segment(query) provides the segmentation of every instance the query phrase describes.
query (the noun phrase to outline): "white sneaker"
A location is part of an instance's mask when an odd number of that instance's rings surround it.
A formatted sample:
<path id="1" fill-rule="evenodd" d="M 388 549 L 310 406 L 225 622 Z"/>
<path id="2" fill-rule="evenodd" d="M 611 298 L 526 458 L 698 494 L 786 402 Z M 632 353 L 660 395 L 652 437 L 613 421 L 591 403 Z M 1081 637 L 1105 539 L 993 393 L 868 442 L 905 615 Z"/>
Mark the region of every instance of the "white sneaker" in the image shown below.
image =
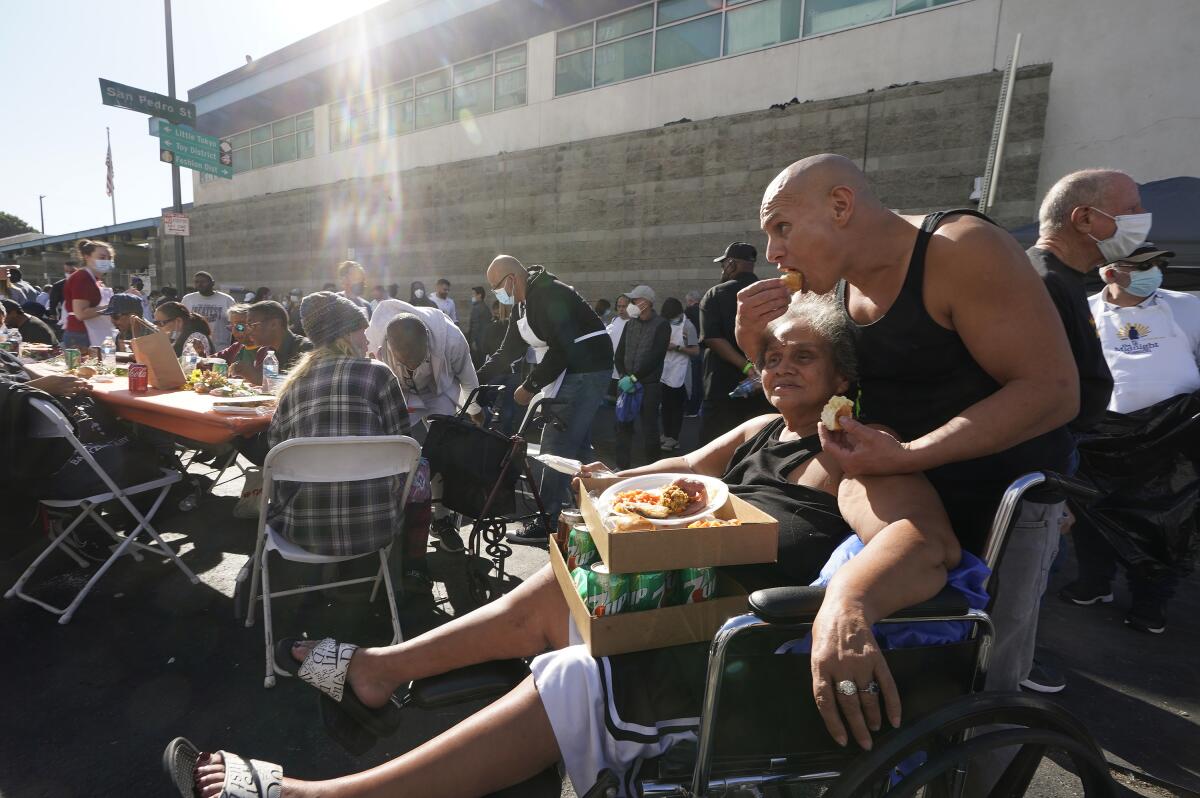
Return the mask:
<path id="1" fill-rule="evenodd" d="M 678 449 L 678 441 L 675 439 L 667 437 L 663 437 L 660 444 L 662 450 L 669 451 L 673 451 Z"/>

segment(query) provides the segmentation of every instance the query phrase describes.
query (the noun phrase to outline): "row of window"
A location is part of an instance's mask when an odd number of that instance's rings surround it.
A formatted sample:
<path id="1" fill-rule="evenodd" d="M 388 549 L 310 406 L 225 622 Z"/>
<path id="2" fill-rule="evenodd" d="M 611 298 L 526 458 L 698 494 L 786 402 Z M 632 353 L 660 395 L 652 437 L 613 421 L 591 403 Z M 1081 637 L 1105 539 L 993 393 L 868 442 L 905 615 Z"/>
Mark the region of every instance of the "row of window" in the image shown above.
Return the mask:
<path id="1" fill-rule="evenodd" d="M 556 37 L 555 96 L 559 96 L 720 57 L 736 55 L 786 42 L 930 8 L 959 0 L 659 0 L 560 31 Z M 335 150 L 526 104 L 527 100 L 527 47 L 522 43 L 383 87 L 330 108 L 330 148 Z M 315 143 L 312 110 L 232 135 L 234 173 L 314 156 Z M 201 182 L 213 181 L 213 175 L 201 174 Z"/>
<path id="2" fill-rule="evenodd" d="M 393 136 L 522 105 L 527 102 L 527 49 L 524 43 L 386 86 L 378 91 L 352 98 L 333 110 L 330 123 L 331 149 L 341 149 L 384 137 Z"/>
<path id="3" fill-rule="evenodd" d="M 818 35 L 948 3 L 957 0 L 660 0 L 558 32 L 556 39 L 555 96 L 562 95 L 717 58 L 736 55 L 804 37 Z"/>

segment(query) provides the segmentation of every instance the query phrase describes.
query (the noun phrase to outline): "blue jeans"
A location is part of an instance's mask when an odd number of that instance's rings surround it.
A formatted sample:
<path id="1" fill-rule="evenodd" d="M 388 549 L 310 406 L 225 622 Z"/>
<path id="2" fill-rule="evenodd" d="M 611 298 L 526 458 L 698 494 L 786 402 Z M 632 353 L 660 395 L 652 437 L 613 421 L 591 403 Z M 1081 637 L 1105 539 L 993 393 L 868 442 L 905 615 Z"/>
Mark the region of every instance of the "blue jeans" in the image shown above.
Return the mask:
<path id="1" fill-rule="evenodd" d="M 565 424 L 565 429 L 561 431 L 548 423 L 542 432 L 541 452 L 588 462 L 590 449 L 589 434 L 596 414 L 602 403 L 610 377 L 610 371 L 566 374 L 556 397 L 567 402 L 553 409 Z M 553 530 L 557 522 L 558 513 L 568 499 L 570 477 L 548 468 L 544 470 L 542 499 Z"/>

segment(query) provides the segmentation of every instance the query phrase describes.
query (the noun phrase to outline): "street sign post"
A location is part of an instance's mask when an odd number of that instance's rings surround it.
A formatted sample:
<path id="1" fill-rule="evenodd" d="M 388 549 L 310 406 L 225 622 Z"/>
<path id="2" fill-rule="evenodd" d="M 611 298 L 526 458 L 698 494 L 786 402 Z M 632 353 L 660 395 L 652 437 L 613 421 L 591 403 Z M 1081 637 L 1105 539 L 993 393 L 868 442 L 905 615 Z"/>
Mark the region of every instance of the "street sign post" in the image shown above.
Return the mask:
<path id="1" fill-rule="evenodd" d="M 103 104 L 133 110 L 153 116 L 161 117 L 177 124 L 194 125 L 196 120 L 196 109 L 194 104 L 101 78 L 99 79 Z"/>
<path id="2" fill-rule="evenodd" d="M 167 122 L 160 122 L 157 127 L 157 135 L 160 141 L 160 159 L 169 163 L 229 179 L 233 178 L 232 157 L 232 148 L 229 142 L 196 131 L 190 127 L 171 124 Z"/>
<path id="3" fill-rule="evenodd" d="M 190 236 L 190 219 L 185 215 L 180 213 L 168 212 L 164 212 L 162 220 L 165 235 Z"/>

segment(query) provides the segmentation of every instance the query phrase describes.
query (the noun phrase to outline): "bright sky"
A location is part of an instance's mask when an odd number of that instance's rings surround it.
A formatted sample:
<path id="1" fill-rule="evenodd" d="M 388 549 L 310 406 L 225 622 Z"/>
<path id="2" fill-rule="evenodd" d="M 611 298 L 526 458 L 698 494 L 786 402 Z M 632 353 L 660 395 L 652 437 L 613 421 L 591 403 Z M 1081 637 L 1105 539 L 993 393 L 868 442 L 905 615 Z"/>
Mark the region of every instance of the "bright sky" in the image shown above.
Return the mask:
<path id="1" fill-rule="evenodd" d="M 0 55 L 0 75 L 5 75 L 5 100 L 0 120 L 0 210 L 20 216 L 37 230 L 40 226 L 38 194 L 45 195 L 45 230 L 51 236 L 112 224 L 112 210 L 105 189 L 105 126 L 111 129 L 118 223 L 156 216 L 171 202 L 170 168 L 158 160 L 157 139 L 148 135 L 148 115 L 102 105 L 98 77 L 164 94 L 167 90 L 163 3 L 158 0 L 17 0 L 4 3 L 4 32 Z M 246 54 L 258 58 L 381 3 L 375 0 L 173 0 L 173 16 L 177 97 L 186 98 L 187 90 L 244 64 Z M 184 203 L 191 200 L 191 170 L 181 169 Z"/>

